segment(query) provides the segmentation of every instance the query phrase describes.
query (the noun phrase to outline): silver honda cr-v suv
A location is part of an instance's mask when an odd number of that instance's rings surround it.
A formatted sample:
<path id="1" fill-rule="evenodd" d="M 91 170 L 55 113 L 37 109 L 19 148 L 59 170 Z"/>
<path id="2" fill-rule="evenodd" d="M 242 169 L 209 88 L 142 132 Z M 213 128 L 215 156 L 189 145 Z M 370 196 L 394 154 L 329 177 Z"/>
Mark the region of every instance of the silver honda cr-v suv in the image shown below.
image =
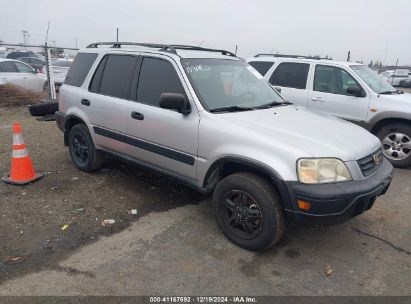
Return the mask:
<path id="1" fill-rule="evenodd" d="M 213 192 L 212 205 L 219 225 L 225 235 L 236 244 L 251 250 L 261 250 L 277 242 L 283 236 L 287 222 L 314 224 L 333 224 L 349 219 L 371 208 L 378 196 L 384 194 L 391 182 L 393 171 L 392 165 L 383 157 L 379 140 L 365 130 L 350 123 L 287 103 L 281 97 L 256 70 L 228 51 L 207 49 L 189 46 L 127 43 L 95 43 L 78 53 L 60 90 L 57 124 L 64 133 L 64 139 L 76 167 L 83 171 L 94 171 L 102 165 L 105 154 L 111 154 L 157 170 L 205 193 Z"/>

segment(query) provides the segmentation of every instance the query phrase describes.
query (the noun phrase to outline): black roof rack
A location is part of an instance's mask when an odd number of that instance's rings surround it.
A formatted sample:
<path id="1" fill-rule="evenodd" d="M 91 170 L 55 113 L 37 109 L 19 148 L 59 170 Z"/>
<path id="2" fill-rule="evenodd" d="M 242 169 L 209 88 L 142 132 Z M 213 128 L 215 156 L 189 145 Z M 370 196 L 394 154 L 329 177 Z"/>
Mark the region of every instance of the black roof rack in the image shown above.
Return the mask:
<path id="1" fill-rule="evenodd" d="M 231 52 L 224 50 L 216 49 L 212 49 L 195 46 L 185 45 L 171 45 L 163 44 L 147 43 L 125 42 L 98 42 L 90 44 L 86 48 L 96 48 L 100 45 L 111 45 L 112 48 L 121 48 L 122 45 L 129 46 L 139 46 L 151 48 L 157 48 L 161 51 L 169 52 L 177 54 L 177 49 L 184 50 L 193 50 L 200 51 L 217 52 L 229 56 L 236 57 L 236 55 Z"/>
<path id="2" fill-rule="evenodd" d="M 324 59 L 327 60 L 330 58 L 326 58 L 317 56 L 307 56 L 297 55 L 279 54 L 262 53 L 254 56 L 255 57 L 270 57 L 287 58 L 296 58 L 311 59 L 320 60 Z"/>
<path id="3" fill-rule="evenodd" d="M 220 49 L 215 49 L 205 48 L 197 46 L 183 45 L 170 45 L 175 49 L 187 50 L 204 51 L 221 53 L 222 55 L 226 55 L 234 57 L 238 57 L 235 54 L 229 51 L 224 50 Z"/>

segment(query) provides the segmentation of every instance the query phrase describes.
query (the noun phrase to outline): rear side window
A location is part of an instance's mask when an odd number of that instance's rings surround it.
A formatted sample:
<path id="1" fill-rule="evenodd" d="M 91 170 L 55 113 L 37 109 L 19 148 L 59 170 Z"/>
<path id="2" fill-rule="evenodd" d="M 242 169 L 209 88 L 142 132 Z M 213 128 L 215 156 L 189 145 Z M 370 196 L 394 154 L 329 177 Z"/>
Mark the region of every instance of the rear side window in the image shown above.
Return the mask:
<path id="1" fill-rule="evenodd" d="M 73 86 L 80 87 L 83 83 L 90 69 L 97 57 L 97 54 L 93 53 L 78 53 L 73 62 L 68 72 L 64 83 Z"/>
<path id="2" fill-rule="evenodd" d="M 140 72 L 137 93 L 137 101 L 146 104 L 158 107 L 161 93 L 177 93 L 185 95 L 185 91 L 175 70 L 171 63 L 164 60 L 146 57 L 143 60 Z"/>
<path id="3" fill-rule="evenodd" d="M 253 67 L 263 76 L 267 73 L 269 69 L 273 66 L 274 62 L 258 61 L 253 61 L 248 63 Z"/>
<path id="4" fill-rule="evenodd" d="M 305 89 L 306 87 L 307 80 L 309 69 L 309 64 L 301 63 L 281 63 L 276 69 L 271 77 L 269 82 L 273 85 L 278 86 L 294 88 L 299 89 Z"/>
<path id="5" fill-rule="evenodd" d="M 13 63 L 9 61 L 4 61 L 6 62 L 1 62 L 0 65 L 0 72 L 17 72 L 17 70 Z"/>
<path id="6" fill-rule="evenodd" d="M 135 68 L 135 64 L 136 57 L 127 55 L 109 55 L 106 61 L 103 72 L 100 85 L 99 93 L 105 95 L 111 96 L 124 99 L 129 97 L 128 89 L 130 84 L 131 77 Z M 97 69 L 96 74 L 97 75 L 99 71 Z M 93 80 L 92 86 L 93 88 L 94 78 Z"/>

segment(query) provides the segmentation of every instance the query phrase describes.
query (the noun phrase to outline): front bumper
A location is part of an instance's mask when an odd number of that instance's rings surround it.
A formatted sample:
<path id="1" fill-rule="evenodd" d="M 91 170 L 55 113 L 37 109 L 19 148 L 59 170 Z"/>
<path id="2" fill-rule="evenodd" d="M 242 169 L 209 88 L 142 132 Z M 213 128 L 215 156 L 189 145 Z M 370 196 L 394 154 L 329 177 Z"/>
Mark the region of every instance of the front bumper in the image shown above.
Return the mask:
<path id="1" fill-rule="evenodd" d="M 378 196 L 385 194 L 389 187 L 393 176 L 393 167 L 387 159 L 384 159 L 383 164 L 377 172 L 365 179 L 360 181 L 351 181 L 336 183 L 314 185 L 302 184 L 298 182 L 284 182 L 282 189 L 282 195 L 287 197 L 285 204 L 286 215 L 289 220 L 296 223 L 312 225 L 331 224 L 337 224 L 348 220 L 370 209 Z M 310 203 L 310 208 L 308 211 L 300 209 L 297 202 L 300 200 Z"/>

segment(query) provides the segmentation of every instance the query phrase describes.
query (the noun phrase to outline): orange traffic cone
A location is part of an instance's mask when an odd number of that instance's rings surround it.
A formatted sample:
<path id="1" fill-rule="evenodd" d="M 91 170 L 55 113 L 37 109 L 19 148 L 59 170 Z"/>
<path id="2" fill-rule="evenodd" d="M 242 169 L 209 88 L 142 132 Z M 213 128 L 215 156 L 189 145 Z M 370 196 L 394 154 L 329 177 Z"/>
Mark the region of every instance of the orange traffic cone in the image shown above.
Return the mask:
<path id="1" fill-rule="evenodd" d="M 43 177 L 43 174 L 36 174 L 33 167 L 32 162 L 28 154 L 24 140 L 21 134 L 21 128 L 18 122 L 13 124 L 13 138 L 12 155 L 10 175 L 9 177 L 4 177 L 3 180 L 6 183 L 17 185 L 25 185 L 29 183 L 33 182 Z"/>

